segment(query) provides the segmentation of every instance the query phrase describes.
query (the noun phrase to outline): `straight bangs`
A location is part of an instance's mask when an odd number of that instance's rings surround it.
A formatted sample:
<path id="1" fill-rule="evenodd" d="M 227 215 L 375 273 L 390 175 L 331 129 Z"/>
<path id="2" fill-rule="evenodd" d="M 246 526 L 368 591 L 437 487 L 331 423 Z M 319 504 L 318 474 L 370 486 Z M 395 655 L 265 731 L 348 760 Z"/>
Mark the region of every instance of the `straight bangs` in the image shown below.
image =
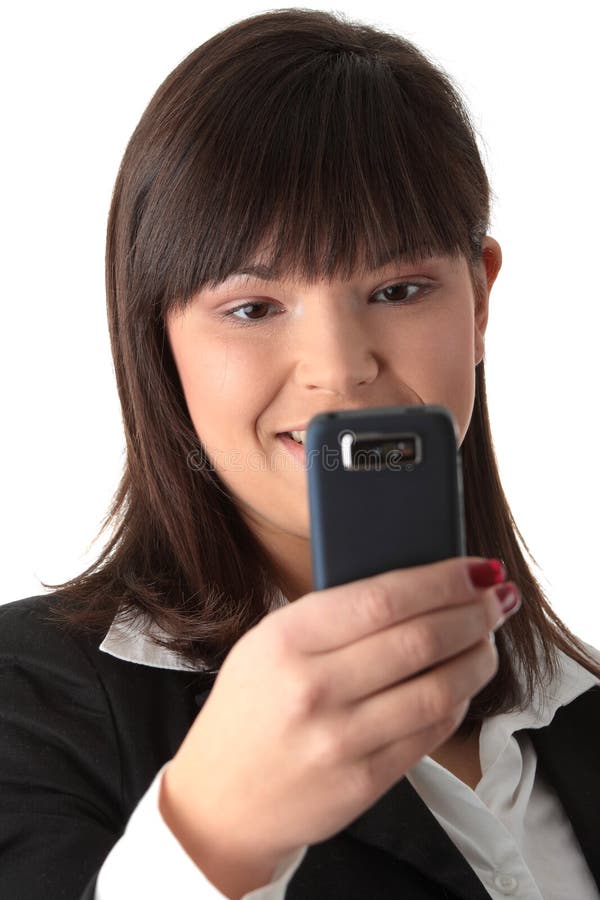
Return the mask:
<path id="1" fill-rule="evenodd" d="M 154 96 L 132 140 L 143 132 L 144 164 L 156 159 L 157 170 L 146 174 L 143 201 L 138 197 L 137 235 L 132 243 L 133 280 L 143 298 L 152 295 L 164 318 L 174 308 L 183 308 L 203 286 L 214 287 L 235 272 L 257 264 L 268 268 L 270 277 L 288 277 L 309 282 L 364 273 L 394 260 L 414 261 L 433 255 L 460 255 L 476 261 L 488 223 L 488 183 L 482 167 L 470 172 L 468 161 L 477 158 L 474 135 L 456 89 L 437 71 L 437 90 L 419 72 L 431 66 L 422 56 L 415 62 L 414 47 L 404 67 L 396 40 L 393 54 L 367 52 L 364 47 L 329 46 L 312 35 L 298 35 L 283 54 L 281 33 L 272 49 L 264 37 L 261 54 L 229 51 L 226 60 L 203 61 L 204 44 L 175 70 Z M 456 115 L 464 122 L 463 147 L 457 141 Z M 168 145 L 164 122 L 169 122 Z"/>

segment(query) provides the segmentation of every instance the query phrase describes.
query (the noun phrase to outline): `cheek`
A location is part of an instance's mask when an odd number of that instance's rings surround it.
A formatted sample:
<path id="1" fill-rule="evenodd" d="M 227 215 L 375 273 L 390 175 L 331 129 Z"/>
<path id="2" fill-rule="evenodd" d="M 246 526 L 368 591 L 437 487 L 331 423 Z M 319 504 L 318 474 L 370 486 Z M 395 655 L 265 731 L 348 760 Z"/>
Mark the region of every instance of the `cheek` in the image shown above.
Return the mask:
<path id="1" fill-rule="evenodd" d="M 457 387 L 452 397 L 448 399 L 447 406 L 452 410 L 459 429 L 458 442 L 458 447 L 462 444 L 470 423 L 473 411 L 475 391 L 475 370 L 473 364 L 465 371 L 463 371 L 461 379 L 457 379 Z"/>
<path id="2" fill-rule="evenodd" d="M 452 412 L 459 430 L 458 442 L 461 443 L 468 428 L 472 413 L 475 387 L 475 372 L 473 354 L 473 324 L 466 315 L 463 323 L 457 324 L 455 317 L 448 321 L 445 328 L 441 322 L 440 327 L 424 336 L 415 365 L 416 378 L 413 386 L 427 403 L 438 403 L 447 407 Z"/>
<path id="3" fill-rule="evenodd" d="M 261 411 L 266 389 L 264 365 L 260 366 L 255 354 L 242 352 L 224 342 L 210 341 L 181 342 L 175 349 L 175 358 L 191 420 L 199 437 L 207 447 L 217 442 L 221 444 L 230 436 L 247 434 L 248 423 L 254 421 Z"/>
<path id="4" fill-rule="evenodd" d="M 472 414 L 475 389 L 475 369 L 472 357 L 473 353 L 472 338 L 462 341 L 459 346 L 455 346 L 455 352 L 444 356 L 444 381 L 440 388 L 441 402 L 451 410 L 454 416 L 459 432 L 457 440 L 460 447 L 468 428 Z"/>

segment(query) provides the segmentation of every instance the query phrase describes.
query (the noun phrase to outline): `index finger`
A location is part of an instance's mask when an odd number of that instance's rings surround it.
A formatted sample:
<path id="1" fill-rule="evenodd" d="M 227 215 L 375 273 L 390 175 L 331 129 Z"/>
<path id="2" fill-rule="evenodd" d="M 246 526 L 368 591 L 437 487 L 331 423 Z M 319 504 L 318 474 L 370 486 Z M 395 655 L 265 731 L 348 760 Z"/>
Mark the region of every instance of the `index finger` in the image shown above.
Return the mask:
<path id="1" fill-rule="evenodd" d="M 296 649 L 306 653 L 328 652 L 355 642 L 371 634 L 430 611 L 474 602 L 481 596 L 481 589 L 474 586 L 469 575 L 469 565 L 487 561 L 480 557 L 453 557 L 424 565 L 392 570 L 380 574 L 322 590 L 310 592 L 275 614 L 283 614 L 280 622 L 284 635 Z"/>

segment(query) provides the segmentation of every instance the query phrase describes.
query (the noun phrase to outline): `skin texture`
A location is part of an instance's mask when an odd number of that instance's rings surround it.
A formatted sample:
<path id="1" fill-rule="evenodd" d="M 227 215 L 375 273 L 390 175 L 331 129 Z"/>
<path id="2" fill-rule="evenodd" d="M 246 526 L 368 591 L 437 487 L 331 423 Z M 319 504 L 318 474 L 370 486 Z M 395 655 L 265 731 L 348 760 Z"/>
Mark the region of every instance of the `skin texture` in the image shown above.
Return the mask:
<path id="1" fill-rule="evenodd" d="M 193 425 L 222 481 L 226 484 L 250 528 L 257 534 L 283 575 L 283 589 L 290 602 L 312 590 L 308 500 L 305 469 L 290 458 L 275 435 L 326 410 L 399 404 L 438 403 L 451 409 L 458 427 L 458 445 L 462 444 L 473 412 L 476 365 L 483 359 L 490 291 L 502 263 L 501 247 L 490 235 L 484 239 L 482 267 L 488 291 L 477 309 L 466 260 L 438 257 L 415 264 L 394 263 L 368 275 L 342 281 L 310 283 L 262 281 L 244 276 L 198 293 L 184 311 L 170 314 L 165 325 Z M 261 304 L 223 319 L 222 313 L 248 303 Z M 403 287 L 384 293 L 383 289 L 414 280 L 425 287 Z"/>

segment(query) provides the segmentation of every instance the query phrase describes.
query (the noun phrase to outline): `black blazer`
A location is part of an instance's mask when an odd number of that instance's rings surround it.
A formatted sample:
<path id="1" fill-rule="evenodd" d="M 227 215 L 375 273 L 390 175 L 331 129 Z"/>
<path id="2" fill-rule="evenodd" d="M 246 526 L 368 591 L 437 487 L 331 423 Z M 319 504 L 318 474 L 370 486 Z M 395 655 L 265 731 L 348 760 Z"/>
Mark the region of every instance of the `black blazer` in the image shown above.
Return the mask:
<path id="1" fill-rule="evenodd" d="M 4 900 L 94 900 L 96 877 L 106 857 L 123 832 L 128 819 L 162 765 L 174 755 L 212 687 L 216 675 L 154 668 L 122 661 L 98 650 L 101 638 L 73 634 L 41 620 L 48 603 L 48 594 L 0 605 L 0 897 Z M 407 780 L 402 778 L 374 805 L 334 837 L 310 847 L 285 892 L 288 900 L 443 900 L 487 900 L 489 896 L 476 875 Z M 557 712 L 548 727 L 529 730 L 543 774 L 559 795 L 596 882 L 600 886 L 600 687 L 593 687 Z"/>

